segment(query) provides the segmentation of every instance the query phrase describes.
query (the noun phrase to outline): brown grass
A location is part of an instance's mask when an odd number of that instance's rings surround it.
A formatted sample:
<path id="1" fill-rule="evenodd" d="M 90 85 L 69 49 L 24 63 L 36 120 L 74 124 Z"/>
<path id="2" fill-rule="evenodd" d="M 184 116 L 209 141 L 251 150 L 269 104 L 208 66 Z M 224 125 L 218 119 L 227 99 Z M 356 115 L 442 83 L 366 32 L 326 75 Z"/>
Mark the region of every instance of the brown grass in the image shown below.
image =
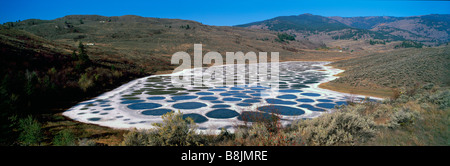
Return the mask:
<path id="1" fill-rule="evenodd" d="M 319 85 L 319 88 L 327 89 L 331 90 L 345 93 L 363 95 L 376 97 L 383 98 L 391 97 L 393 93 L 393 91 L 389 88 L 380 88 L 360 87 L 356 87 L 339 83 L 327 82 Z"/>

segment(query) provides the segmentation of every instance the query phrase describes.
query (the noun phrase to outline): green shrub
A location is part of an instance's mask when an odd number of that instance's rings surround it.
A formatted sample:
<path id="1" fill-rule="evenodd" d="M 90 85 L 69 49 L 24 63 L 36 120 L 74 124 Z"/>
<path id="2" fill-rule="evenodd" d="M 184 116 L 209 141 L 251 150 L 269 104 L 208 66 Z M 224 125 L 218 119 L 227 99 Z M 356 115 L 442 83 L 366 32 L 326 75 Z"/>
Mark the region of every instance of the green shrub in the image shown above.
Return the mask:
<path id="1" fill-rule="evenodd" d="M 170 146 L 186 146 L 199 145 L 197 141 L 198 136 L 195 132 L 196 130 L 196 126 L 194 122 L 191 118 L 183 119 L 183 113 L 177 113 L 169 112 L 162 116 L 163 120 L 163 124 L 153 124 L 158 128 L 157 137 L 151 137 L 154 138 L 151 142 L 153 145 Z"/>
<path id="2" fill-rule="evenodd" d="M 367 118 L 366 116 L 362 116 L 354 112 L 350 111 L 341 110 L 331 113 L 326 113 L 317 118 L 312 119 L 308 120 L 303 120 L 298 122 L 298 128 L 297 135 L 301 137 L 308 145 L 355 145 L 356 143 L 365 142 L 367 141 L 375 135 L 374 123 L 372 119 Z"/>
<path id="3" fill-rule="evenodd" d="M 128 132 L 124 134 L 124 139 L 122 143 L 122 145 L 127 146 L 147 146 L 151 145 L 149 143 L 150 137 L 155 136 L 156 136 L 156 131 L 154 130 L 138 130 L 134 129 L 134 130 Z"/>
<path id="4" fill-rule="evenodd" d="M 429 83 L 422 86 L 422 88 L 426 90 L 431 90 L 434 86 L 434 84 L 433 83 Z"/>
<path id="5" fill-rule="evenodd" d="M 431 110 L 431 109 L 430 105 L 426 103 L 422 103 L 421 105 L 420 103 L 420 107 L 423 109 L 429 111 L 427 110 Z"/>
<path id="6" fill-rule="evenodd" d="M 40 145 L 41 142 L 43 138 L 43 135 L 41 129 L 41 124 L 30 115 L 30 116 L 27 117 L 22 119 L 19 119 L 18 128 L 20 132 L 18 139 L 20 145 L 31 146 Z"/>
<path id="7" fill-rule="evenodd" d="M 390 118 L 388 125 L 391 128 L 396 128 L 400 126 L 403 126 L 408 125 L 414 123 L 414 120 L 418 117 L 418 113 L 408 108 L 401 108 L 400 110 L 393 113 Z"/>
<path id="8" fill-rule="evenodd" d="M 289 43 L 289 41 L 294 41 L 296 36 L 294 35 L 290 35 L 286 33 L 279 33 L 278 32 L 277 37 L 279 37 L 274 40 L 281 43 L 285 42 Z"/>
<path id="9" fill-rule="evenodd" d="M 234 137 L 232 141 L 231 145 L 235 145 L 240 146 L 240 145 L 251 146 L 283 146 L 302 145 L 303 141 L 298 135 L 297 133 L 290 132 L 286 132 L 280 129 L 277 131 L 272 131 L 268 129 L 266 124 L 262 123 L 254 123 L 248 127 L 240 127 L 235 130 Z"/>
<path id="10" fill-rule="evenodd" d="M 72 131 L 68 129 L 64 129 L 64 130 L 59 131 L 55 137 L 53 139 L 53 145 L 58 146 L 75 146 L 75 137 Z"/>
<path id="11" fill-rule="evenodd" d="M 154 126 L 158 128 L 151 130 L 144 130 L 140 131 L 134 130 L 129 132 L 124 135 L 124 140 L 122 144 L 126 146 L 195 146 L 202 145 L 201 137 L 196 133 L 196 126 L 194 122 L 191 118 L 183 119 L 183 114 L 170 112 L 162 116 L 164 122 L 160 124 L 154 124 Z"/>
<path id="12" fill-rule="evenodd" d="M 433 103 L 438 105 L 440 109 L 450 108 L 450 90 L 446 89 L 448 90 L 440 91 L 434 94 L 429 97 L 429 102 Z"/>
<path id="13" fill-rule="evenodd" d="M 86 75 L 88 74 L 86 73 L 84 74 L 82 74 L 79 79 L 78 84 L 80 88 L 84 91 L 87 91 L 87 89 L 93 86 L 94 86 L 94 81 Z"/>
<path id="14" fill-rule="evenodd" d="M 409 41 L 404 41 L 400 44 L 395 46 L 394 48 L 412 48 L 410 47 L 415 48 L 422 48 L 423 46 L 423 44 L 419 42 Z"/>

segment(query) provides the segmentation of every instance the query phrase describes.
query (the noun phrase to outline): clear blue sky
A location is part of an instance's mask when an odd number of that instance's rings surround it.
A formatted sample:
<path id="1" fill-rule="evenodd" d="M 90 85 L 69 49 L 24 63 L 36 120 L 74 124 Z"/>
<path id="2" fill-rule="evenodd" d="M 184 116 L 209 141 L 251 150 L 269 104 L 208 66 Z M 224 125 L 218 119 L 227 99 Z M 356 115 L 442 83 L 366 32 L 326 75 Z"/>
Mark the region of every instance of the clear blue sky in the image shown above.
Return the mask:
<path id="1" fill-rule="evenodd" d="M 80 14 L 94 14 L 106 16 L 137 15 L 146 17 L 173 18 L 192 20 L 200 22 L 209 25 L 229 26 L 264 20 L 278 16 L 295 15 L 306 13 L 325 16 L 341 16 L 345 17 L 358 16 L 409 16 L 433 14 L 450 14 L 450 1 L 378 1 L 370 0 L 348 1 L 285 0 L 266 1 L 262 0 L 230 0 L 226 1 L 220 0 L 204 0 L 191 2 L 188 0 L 162 0 L 158 1 L 144 0 L 123 0 L 119 1 L 111 0 L 72 0 L 66 1 L 62 0 L 3 0 L 0 4 L 0 23 L 33 18 L 49 20 L 69 15 Z"/>

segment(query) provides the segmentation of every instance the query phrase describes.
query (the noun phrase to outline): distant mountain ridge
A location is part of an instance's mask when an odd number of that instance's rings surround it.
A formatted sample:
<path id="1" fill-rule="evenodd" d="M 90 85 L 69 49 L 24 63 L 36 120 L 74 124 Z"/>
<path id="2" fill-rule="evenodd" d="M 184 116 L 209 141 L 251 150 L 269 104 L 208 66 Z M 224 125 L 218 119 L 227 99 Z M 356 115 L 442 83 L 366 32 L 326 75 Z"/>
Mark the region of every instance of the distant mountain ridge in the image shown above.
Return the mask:
<path id="1" fill-rule="evenodd" d="M 414 40 L 424 42 L 448 42 L 450 39 L 450 15 L 446 14 L 432 14 L 430 15 L 403 17 L 380 16 L 366 17 L 328 17 L 330 18 L 352 27 L 369 30 L 383 32 L 402 37 L 409 40 Z"/>
<path id="2" fill-rule="evenodd" d="M 281 16 L 266 20 L 236 26 L 240 27 L 244 27 L 256 29 L 266 29 L 276 31 L 294 32 L 304 34 L 304 38 L 308 38 L 311 34 L 325 33 L 334 40 L 345 39 L 369 39 L 394 40 L 411 40 L 423 43 L 429 45 L 439 45 L 450 41 L 450 15 L 446 14 L 435 14 L 419 16 L 402 17 L 384 16 L 350 17 L 341 17 L 339 16 L 325 17 L 317 15 L 307 14 L 303 14 L 295 16 Z"/>
<path id="3" fill-rule="evenodd" d="M 236 26 L 241 27 L 248 27 L 258 25 L 263 25 L 267 29 L 278 31 L 294 30 L 301 31 L 324 31 L 326 32 L 330 31 L 346 29 L 351 27 L 342 23 L 329 18 L 316 15 L 308 14 L 304 14 L 296 16 L 281 16 L 277 17 L 267 20 L 251 23 Z"/>

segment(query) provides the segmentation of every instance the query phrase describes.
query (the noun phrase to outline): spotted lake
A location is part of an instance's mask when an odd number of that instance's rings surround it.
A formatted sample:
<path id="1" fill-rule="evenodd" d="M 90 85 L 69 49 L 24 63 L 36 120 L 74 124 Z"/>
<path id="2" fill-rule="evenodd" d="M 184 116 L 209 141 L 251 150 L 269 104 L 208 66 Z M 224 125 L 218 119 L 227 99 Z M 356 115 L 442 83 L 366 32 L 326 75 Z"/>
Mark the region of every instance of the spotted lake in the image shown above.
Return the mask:
<path id="1" fill-rule="evenodd" d="M 90 100 L 82 102 L 65 111 L 64 115 L 77 121 L 115 128 L 131 128 L 146 129 L 153 128 L 153 123 L 161 123 L 163 114 L 173 111 L 180 111 L 184 118 L 190 117 L 197 123 L 199 131 L 210 132 L 219 132 L 223 127 L 233 132 L 233 127 L 244 122 L 252 122 L 255 117 L 268 117 L 272 113 L 279 114 L 283 125 L 287 125 L 294 120 L 306 118 L 314 118 L 336 106 L 346 104 L 346 99 L 351 95 L 318 88 L 318 84 L 335 79 L 334 75 L 343 71 L 326 66 L 329 62 L 279 62 L 279 86 L 275 94 L 268 92 L 268 87 L 252 85 L 196 87 L 192 86 L 182 87 L 174 87 L 171 82 L 171 74 L 147 76 L 130 82 Z M 193 73 L 193 69 L 182 71 Z"/>

